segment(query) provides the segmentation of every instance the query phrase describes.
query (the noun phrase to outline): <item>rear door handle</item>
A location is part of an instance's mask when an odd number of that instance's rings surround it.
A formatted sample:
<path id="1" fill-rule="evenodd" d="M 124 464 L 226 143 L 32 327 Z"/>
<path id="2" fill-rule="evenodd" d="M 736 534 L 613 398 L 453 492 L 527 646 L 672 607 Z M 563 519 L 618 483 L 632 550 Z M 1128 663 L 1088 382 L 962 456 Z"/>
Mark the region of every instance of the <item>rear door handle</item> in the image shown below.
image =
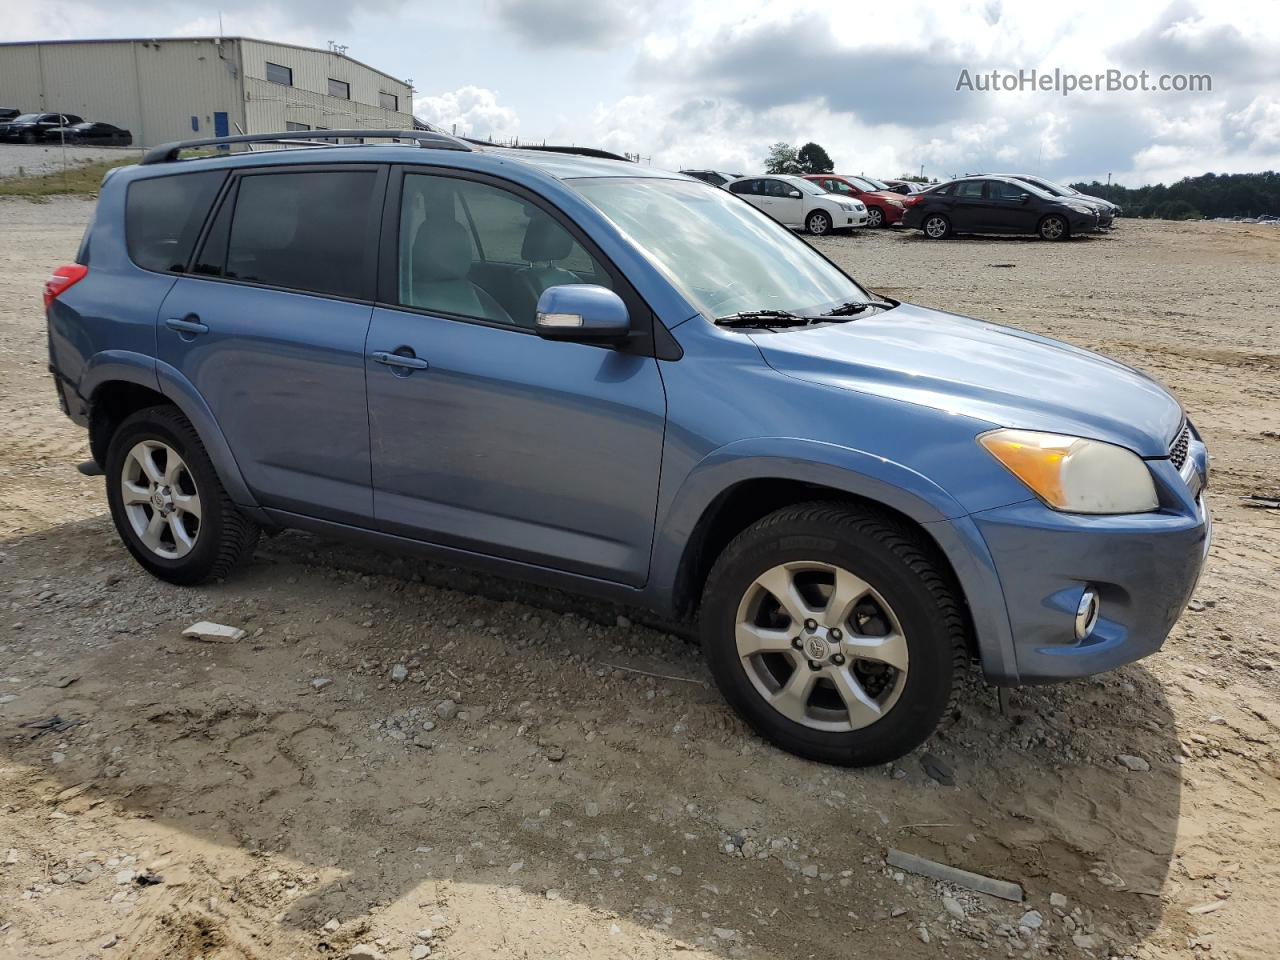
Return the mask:
<path id="1" fill-rule="evenodd" d="M 170 318 L 165 321 L 165 325 L 170 329 L 182 334 L 195 335 L 203 334 L 209 331 L 208 325 L 200 321 L 195 316 L 186 319 Z"/>
<path id="2" fill-rule="evenodd" d="M 405 355 L 383 351 L 376 351 L 371 354 L 371 358 L 376 362 L 389 366 L 401 368 L 408 370 L 424 370 L 429 368 L 429 362 L 413 355 Z"/>

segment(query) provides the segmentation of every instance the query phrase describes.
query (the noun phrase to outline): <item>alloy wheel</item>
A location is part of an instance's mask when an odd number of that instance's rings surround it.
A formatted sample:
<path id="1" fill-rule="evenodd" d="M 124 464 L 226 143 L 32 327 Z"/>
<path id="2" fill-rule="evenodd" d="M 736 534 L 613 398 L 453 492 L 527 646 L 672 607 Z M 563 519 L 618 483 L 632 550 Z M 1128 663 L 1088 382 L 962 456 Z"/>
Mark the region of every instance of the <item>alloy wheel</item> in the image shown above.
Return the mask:
<path id="1" fill-rule="evenodd" d="M 874 228 L 879 228 L 883 222 L 883 212 L 878 208 L 873 207 L 868 210 L 868 226 Z"/>
<path id="2" fill-rule="evenodd" d="M 145 547 L 160 558 L 175 560 L 184 557 L 193 549 L 200 534 L 201 508 L 200 496 L 188 466 L 171 446 L 158 440 L 145 440 L 136 444 L 125 457 L 120 478 L 123 507 L 131 528 Z"/>
<path id="3" fill-rule="evenodd" d="M 945 235 L 947 228 L 947 222 L 941 217 L 934 216 L 925 221 L 924 228 L 925 233 L 930 237 L 936 239 L 940 238 Z"/>
<path id="4" fill-rule="evenodd" d="M 748 586 L 739 604 L 735 624 L 735 640 L 742 667 L 757 693 L 784 717 L 817 731 L 846 732 L 867 727 L 884 717 L 896 704 L 904 687 L 908 670 L 908 644 L 898 618 L 883 596 L 858 576 L 838 566 L 816 560 L 783 563 L 766 570 Z"/>
<path id="5" fill-rule="evenodd" d="M 830 222 L 825 214 L 817 213 L 810 217 L 808 226 L 811 234 L 818 235 L 823 235 L 827 233 L 830 227 Z"/>
<path id="6" fill-rule="evenodd" d="M 1047 240 L 1056 240 L 1062 237 L 1065 230 L 1065 225 L 1061 218 L 1055 217 L 1050 217 L 1044 221 L 1041 227 L 1041 236 Z"/>

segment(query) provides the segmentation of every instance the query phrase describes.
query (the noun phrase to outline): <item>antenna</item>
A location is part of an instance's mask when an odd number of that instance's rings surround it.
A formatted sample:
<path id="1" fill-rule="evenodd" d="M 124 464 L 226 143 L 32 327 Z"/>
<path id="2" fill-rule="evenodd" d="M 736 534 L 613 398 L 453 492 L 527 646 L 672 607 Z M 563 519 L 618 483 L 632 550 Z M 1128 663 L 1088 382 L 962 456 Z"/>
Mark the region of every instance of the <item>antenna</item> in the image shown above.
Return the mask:
<path id="1" fill-rule="evenodd" d="M 219 36 L 220 40 L 223 36 L 223 27 L 222 14 L 220 10 L 218 12 Z"/>

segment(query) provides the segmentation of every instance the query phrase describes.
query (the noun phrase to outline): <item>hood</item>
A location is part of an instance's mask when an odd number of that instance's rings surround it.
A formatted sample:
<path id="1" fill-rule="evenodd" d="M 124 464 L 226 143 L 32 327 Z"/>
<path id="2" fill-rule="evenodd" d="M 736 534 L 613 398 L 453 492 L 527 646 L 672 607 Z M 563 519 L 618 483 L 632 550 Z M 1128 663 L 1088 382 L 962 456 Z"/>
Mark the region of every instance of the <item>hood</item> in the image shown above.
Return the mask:
<path id="1" fill-rule="evenodd" d="M 922 405 L 988 422 L 995 426 L 1022 428 L 1097 439 L 1123 445 L 1145 457 L 1167 457 L 1170 442 L 1183 421 L 1179 403 L 1154 380 L 1118 362 L 1064 343 L 995 324 L 905 304 L 894 309 L 861 319 L 814 328 L 750 334 L 769 366 L 790 377 Z"/>

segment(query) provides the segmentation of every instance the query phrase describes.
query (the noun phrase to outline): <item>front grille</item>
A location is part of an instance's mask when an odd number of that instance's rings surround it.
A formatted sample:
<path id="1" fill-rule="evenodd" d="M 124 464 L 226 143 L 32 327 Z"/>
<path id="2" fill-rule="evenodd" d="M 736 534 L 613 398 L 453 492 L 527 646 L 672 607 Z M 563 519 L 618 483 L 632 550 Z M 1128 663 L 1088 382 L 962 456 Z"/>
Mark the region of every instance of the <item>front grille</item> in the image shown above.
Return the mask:
<path id="1" fill-rule="evenodd" d="M 1170 447 L 1169 456 L 1171 462 L 1177 470 L 1181 471 L 1187 459 L 1190 434 L 1189 426 L 1185 424 Z"/>

